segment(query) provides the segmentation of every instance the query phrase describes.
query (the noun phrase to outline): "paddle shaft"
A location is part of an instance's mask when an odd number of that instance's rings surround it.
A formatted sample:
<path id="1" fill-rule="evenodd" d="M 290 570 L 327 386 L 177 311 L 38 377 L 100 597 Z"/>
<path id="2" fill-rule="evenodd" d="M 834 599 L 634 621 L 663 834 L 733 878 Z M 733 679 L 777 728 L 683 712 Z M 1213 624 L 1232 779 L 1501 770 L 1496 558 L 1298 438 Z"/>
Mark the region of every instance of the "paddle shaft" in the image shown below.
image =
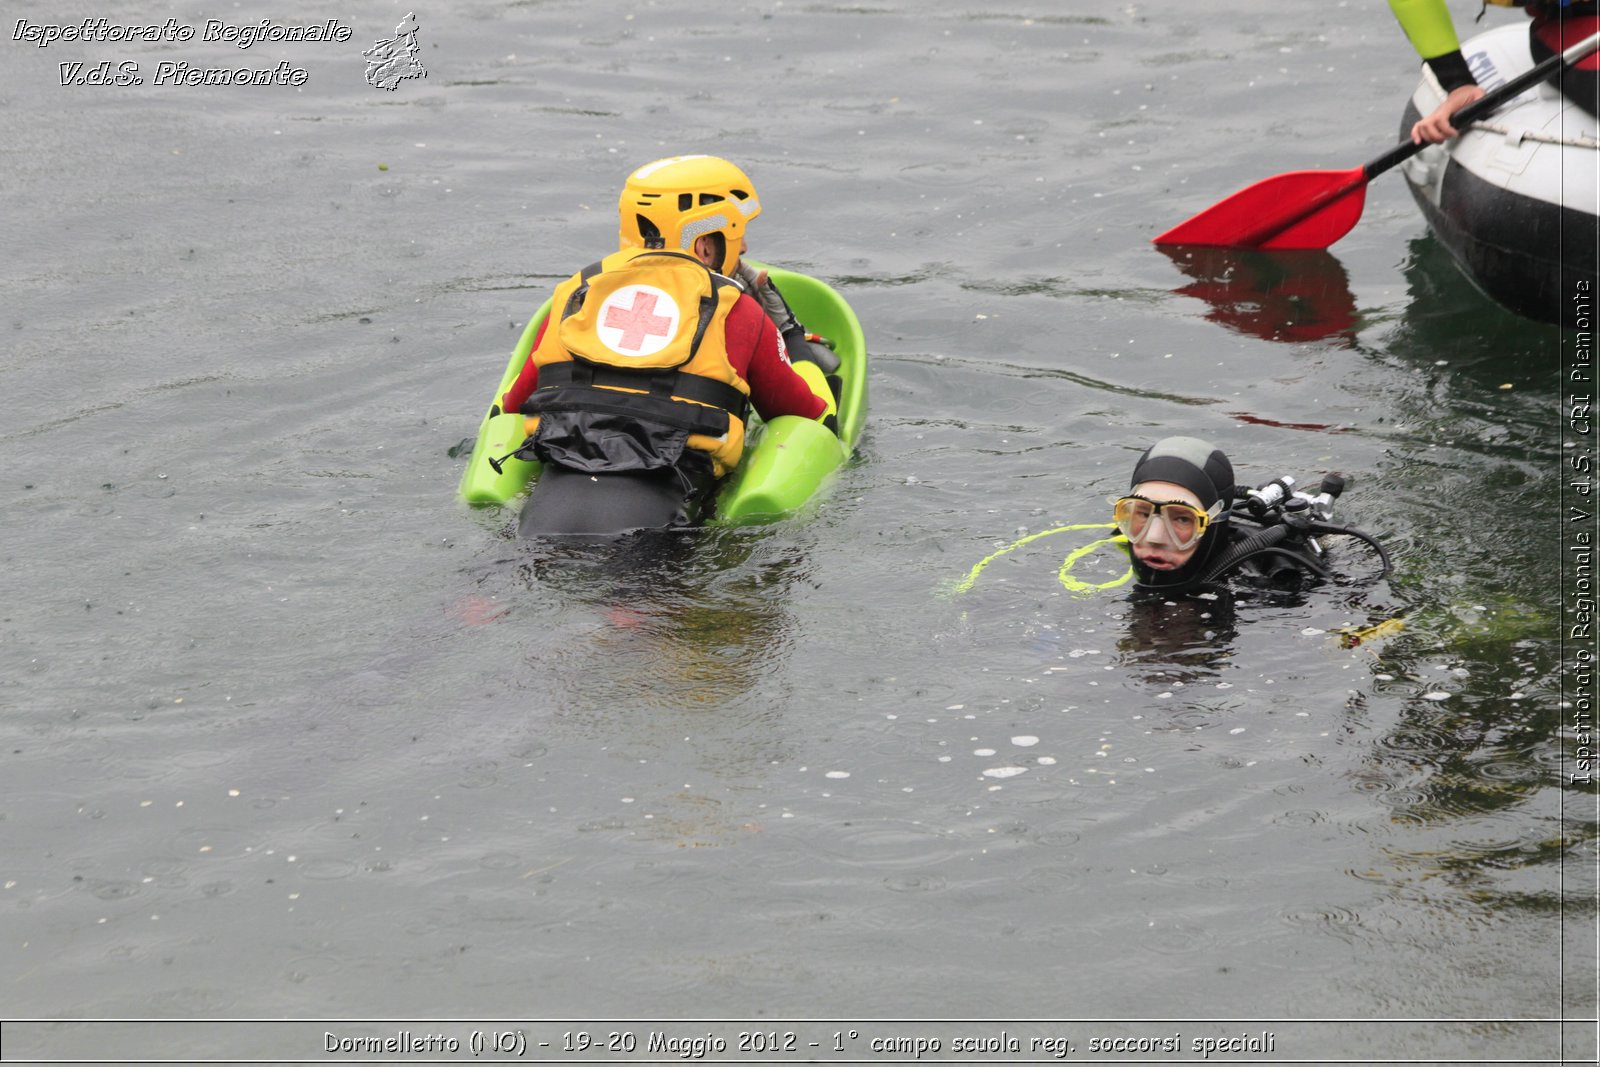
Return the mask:
<path id="1" fill-rule="evenodd" d="M 1451 123 L 1459 129 L 1488 115 L 1513 97 L 1553 76 L 1563 67 L 1577 62 L 1600 47 L 1600 33 L 1596 33 L 1556 55 L 1549 56 L 1543 61 L 1455 113 Z M 1417 144 L 1407 140 L 1363 166 L 1365 179 L 1369 181 L 1426 148 L 1428 144 Z"/>

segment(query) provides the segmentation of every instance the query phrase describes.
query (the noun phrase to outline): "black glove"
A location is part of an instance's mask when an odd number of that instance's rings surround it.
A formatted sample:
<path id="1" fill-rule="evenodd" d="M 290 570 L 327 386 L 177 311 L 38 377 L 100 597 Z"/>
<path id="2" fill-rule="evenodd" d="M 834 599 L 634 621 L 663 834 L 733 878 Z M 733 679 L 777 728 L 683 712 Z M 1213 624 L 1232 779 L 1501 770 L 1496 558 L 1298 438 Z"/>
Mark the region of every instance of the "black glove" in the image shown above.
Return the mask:
<path id="1" fill-rule="evenodd" d="M 758 301 L 779 330 L 791 361 L 810 361 L 815 363 L 827 374 L 833 374 L 839 369 L 840 359 L 832 350 L 817 342 L 811 341 L 782 296 L 765 272 L 758 272 L 742 260 L 734 275 Z"/>
<path id="2" fill-rule="evenodd" d="M 838 371 L 841 364 L 840 358 L 830 349 L 821 343 L 810 340 L 804 328 L 791 318 L 787 326 L 780 329 L 791 361 L 808 360 L 815 363 L 827 374 L 832 374 Z"/>

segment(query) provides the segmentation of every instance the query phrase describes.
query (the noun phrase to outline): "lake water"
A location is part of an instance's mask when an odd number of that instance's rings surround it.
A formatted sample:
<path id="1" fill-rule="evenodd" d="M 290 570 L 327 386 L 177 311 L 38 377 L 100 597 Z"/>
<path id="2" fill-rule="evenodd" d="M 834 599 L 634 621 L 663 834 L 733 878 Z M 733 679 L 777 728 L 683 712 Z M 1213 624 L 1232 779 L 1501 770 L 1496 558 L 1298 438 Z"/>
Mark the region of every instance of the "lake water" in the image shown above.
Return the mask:
<path id="1" fill-rule="evenodd" d="M 1418 62 L 1383 5 L 985 5 L 960 1 L 433 3 L 415 8 L 425 76 L 374 89 L 362 56 L 407 10 L 366 6 L 344 42 L 205 42 L 205 20 L 255 25 L 239 8 L 69 3 L 9 16 L 1 66 L 7 356 L 0 365 L 0 729 L 3 735 L 0 1015 L 13 1020 L 198 1020 L 161 1026 L 8 1024 L 6 1057 L 325 1059 L 323 1032 L 393 1034 L 400 1024 L 277 1026 L 216 1020 L 419 1020 L 511 1020 L 555 1043 L 567 1031 L 718 1034 L 765 1028 L 801 1034 L 808 1056 L 909 1062 L 899 1039 L 940 1040 L 924 1059 L 958 1059 L 962 1035 L 1069 1036 L 1077 1060 L 1156 1062 L 1193 1057 L 1191 1038 L 1274 1034 L 1274 1048 L 1223 1053 L 1252 1062 L 1595 1061 L 1596 806 L 1581 772 L 1575 642 L 1562 638 L 1573 585 L 1568 457 L 1593 451 L 1566 416 L 1576 335 L 1514 317 L 1479 296 L 1428 233 L 1397 172 L 1373 182 L 1361 223 L 1326 255 L 1172 258 L 1149 238 L 1246 183 L 1289 169 L 1357 166 L 1392 143 Z M 560 279 L 615 246 L 615 191 L 638 163 L 696 150 L 744 164 L 763 197 L 750 254 L 828 280 L 853 304 L 869 337 L 872 405 L 860 452 L 814 515 L 763 528 L 688 533 L 642 551 L 578 552 L 514 540 L 510 512 L 470 511 L 454 495 L 470 438 L 522 324 Z M 1153 615 L 1114 591 L 1074 597 L 1056 570 L 1094 531 L 1042 537 L 954 588 L 979 560 L 1031 532 L 1103 520 L 1143 447 L 1174 432 L 1215 441 L 1247 482 L 1345 472 L 1339 517 L 1383 539 L 1397 564 L 1389 583 L 1324 587 L 1299 600 Z M 198 31 L 185 43 L 17 41 L 23 15 L 36 24 L 175 22 Z M 300 86 L 156 85 L 160 62 L 306 70 Z M 60 63 L 136 62 L 145 85 L 63 85 Z M 278 24 L 320 23 L 327 7 L 286 0 L 263 13 Z M 1349 648 L 1335 630 L 1389 621 L 1400 629 Z M 1090 1043 L 1172 1035 L 1173 1054 Z"/>

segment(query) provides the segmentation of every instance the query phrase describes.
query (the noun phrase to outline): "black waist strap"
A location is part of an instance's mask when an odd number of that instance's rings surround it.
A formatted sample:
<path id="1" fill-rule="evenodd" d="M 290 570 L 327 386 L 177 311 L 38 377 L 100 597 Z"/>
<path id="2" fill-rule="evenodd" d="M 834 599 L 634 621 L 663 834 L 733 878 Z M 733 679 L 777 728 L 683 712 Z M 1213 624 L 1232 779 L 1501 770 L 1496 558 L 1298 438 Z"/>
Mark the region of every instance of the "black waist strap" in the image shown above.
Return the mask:
<path id="1" fill-rule="evenodd" d="M 589 385 L 645 391 L 655 396 L 671 399 L 675 397 L 717 407 L 745 419 L 748 408 L 748 397 L 734 386 L 698 375 L 687 374 L 671 369 L 653 371 L 633 370 L 567 361 L 540 367 L 538 389 L 570 385 Z"/>
<path id="2" fill-rule="evenodd" d="M 724 409 L 665 398 L 651 394 L 629 393 L 583 386 L 539 388 L 522 407 L 523 414 L 551 415 L 561 413 L 571 413 L 581 416 L 616 416 L 641 424 L 649 423 L 718 438 L 728 433 L 730 426 L 730 413 Z M 545 424 L 541 422 L 540 433 L 544 432 Z"/>

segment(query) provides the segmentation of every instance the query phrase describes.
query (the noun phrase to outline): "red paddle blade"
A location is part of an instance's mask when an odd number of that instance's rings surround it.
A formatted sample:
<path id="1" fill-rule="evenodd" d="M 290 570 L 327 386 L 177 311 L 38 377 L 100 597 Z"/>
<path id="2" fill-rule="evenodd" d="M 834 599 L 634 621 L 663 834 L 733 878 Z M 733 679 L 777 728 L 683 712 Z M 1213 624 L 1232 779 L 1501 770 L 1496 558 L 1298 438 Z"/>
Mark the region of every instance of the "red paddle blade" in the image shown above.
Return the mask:
<path id="1" fill-rule="evenodd" d="M 1344 171 L 1310 170 L 1289 172 L 1264 179 L 1237 192 L 1153 239 L 1156 245 L 1193 245 L 1272 249 L 1324 249 L 1349 232 L 1362 215 L 1367 179 L 1364 167 Z"/>

